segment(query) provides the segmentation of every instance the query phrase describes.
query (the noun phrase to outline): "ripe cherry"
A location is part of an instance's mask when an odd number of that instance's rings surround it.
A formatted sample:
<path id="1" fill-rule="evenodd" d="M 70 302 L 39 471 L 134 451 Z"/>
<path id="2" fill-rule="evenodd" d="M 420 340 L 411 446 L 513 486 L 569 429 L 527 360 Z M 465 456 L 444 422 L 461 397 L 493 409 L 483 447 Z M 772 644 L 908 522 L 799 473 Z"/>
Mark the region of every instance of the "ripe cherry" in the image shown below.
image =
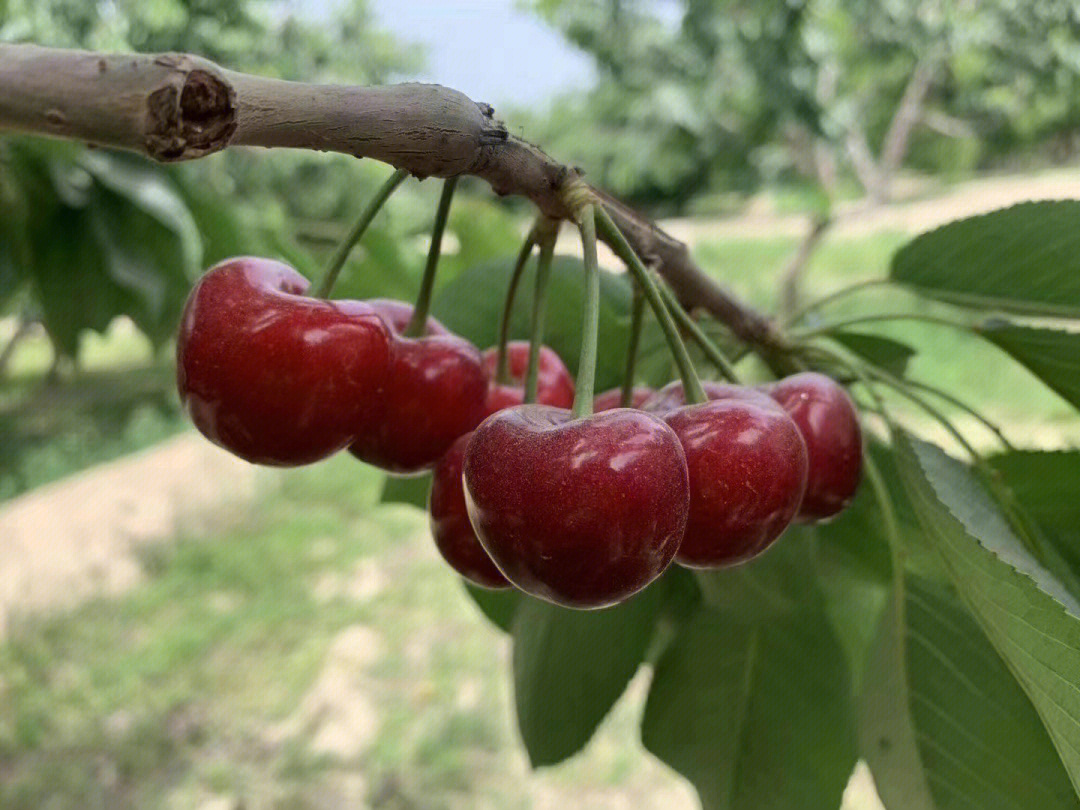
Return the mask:
<path id="1" fill-rule="evenodd" d="M 676 559 L 681 565 L 699 568 L 725 567 L 744 561 L 762 552 L 785 530 L 797 512 L 806 486 L 807 456 L 805 444 L 794 422 L 779 408 L 749 399 L 729 398 L 674 409 L 663 417 L 682 441 L 689 473 L 690 505 L 686 534 Z"/>
<path id="2" fill-rule="evenodd" d="M 471 432 L 458 438 L 434 468 L 429 504 L 432 532 L 437 547 L 444 558 L 459 574 L 478 586 L 491 589 L 510 588 L 510 583 L 497 568 L 478 540 L 468 517 L 462 479 L 462 466 L 466 448 L 472 436 Z"/>
<path id="3" fill-rule="evenodd" d="M 456 439 L 476 427 L 484 416 L 488 378 L 483 368 L 479 350 L 470 342 L 449 332 L 439 322 L 429 318 L 425 337 L 407 338 L 393 331 L 391 364 L 383 395 L 383 413 L 374 428 L 359 434 L 348 450 L 360 459 L 394 473 L 405 474 L 419 472 L 434 465 Z M 409 319 L 391 314 L 390 318 L 396 325 Z"/>
<path id="4" fill-rule="evenodd" d="M 802 434 L 808 451 L 809 469 L 806 493 L 798 515 L 800 520 L 813 521 L 829 518 L 843 510 L 853 499 L 861 478 L 862 456 L 861 430 L 855 405 L 845 390 L 831 378 L 815 372 L 806 372 L 787 377 L 768 387 L 768 392 L 790 415 Z"/>
<path id="5" fill-rule="evenodd" d="M 524 387 L 528 369 L 529 345 L 528 341 L 511 341 L 506 345 L 510 383 L 500 383 L 495 379 L 498 361 L 498 347 L 492 347 L 483 352 L 483 365 L 492 379 L 488 396 L 487 413 L 491 414 L 503 409 L 523 404 L 525 396 Z M 569 409 L 573 404 L 575 388 L 572 376 L 557 353 L 547 346 L 541 346 L 538 358 L 537 393 L 536 403 Z"/>
<path id="6" fill-rule="evenodd" d="M 678 438 L 661 419 L 643 412 L 621 409 L 574 420 L 569 410 L 537 405 L 525 405 L 501 411 L 484 420 L 469 442 L 463 465 L 468 513 L 481 543 L 505 576 L 516 586 L 540 598 L 568 607 L 597 608 L 617 603 L 645 587 L 663 572 L 675 554 L 684 533 L 689 499 L 686 464 Z"/>
<path id="7" fill-rule="evenodd" d="M 177 345 L 177 381 L 180 398 L 196 427 L 209 439 L 251 463 L 284 466 L 312 463 L 346 447 L 358 433 L 368 430 L 379 417 L 391 361 L 391 332 L 368 304 L 355 301 L 329 301 L 305 297 L 309 282 L 291 267 L 266 258 L 238 257 L 217 264 L 198 281 L 188 299 L 181 319 Z"/>
<path id="8" fill-rule="evenodd" d="M 593 411 L 597 413 L 622 407 L 622 391 L 618 387 L 601 393 L 594 398 Z M 655 396 L 657 392 L 650 388 L 635 386 L 632 391 L 630 408 L 641 409 L 645 403 Z"/>

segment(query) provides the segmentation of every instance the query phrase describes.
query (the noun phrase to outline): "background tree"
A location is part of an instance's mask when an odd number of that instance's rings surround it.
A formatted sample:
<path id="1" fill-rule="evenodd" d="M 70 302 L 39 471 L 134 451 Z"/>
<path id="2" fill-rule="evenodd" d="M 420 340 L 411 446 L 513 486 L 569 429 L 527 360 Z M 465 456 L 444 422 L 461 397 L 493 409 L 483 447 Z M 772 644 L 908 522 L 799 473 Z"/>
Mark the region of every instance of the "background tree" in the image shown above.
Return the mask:
<path id="1" fill-rule="evenodd" d="M 904 166 L 947 172 L 985 166 L 1003 154 L 1044 145 L 1076 128 L 1080 111 L 1080 2 L 1059 0 L 1033 5 L 1012 0 L 924 0 L 914 3 L 872 0 L 688 0 L 659 4 L 627 0 L 536 0 L 540 14 L 596 60 L 600 78 L 589 96 L 557 102 L 550 134 L 560 150 L 592 171 L 603 183 L 634 201 L 683 209 L 693 197 L 717 188 L 749 190 L 773 180 L 810 181 L 831 197 L 845 177 L 854 177 L 875 202 L 890 199 L 895 174 Z M 564 125 L 570 116 L 590 127 L 590 138 Z"/>

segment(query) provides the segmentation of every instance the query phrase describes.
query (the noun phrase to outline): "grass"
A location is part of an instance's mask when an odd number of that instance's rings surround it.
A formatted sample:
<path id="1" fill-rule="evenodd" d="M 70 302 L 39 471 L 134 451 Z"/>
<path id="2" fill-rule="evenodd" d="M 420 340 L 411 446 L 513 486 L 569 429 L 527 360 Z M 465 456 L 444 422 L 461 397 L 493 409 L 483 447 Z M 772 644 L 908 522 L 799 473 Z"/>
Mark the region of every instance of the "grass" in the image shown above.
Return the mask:
<path id="1" fill-rule="evenodd" d="M 363 786 L 361 800 L 385 807 L 532 807 L 534 792 L 570 796 L 615 790 L 674 790 L 671 778 L 633 743 L 641 698 L 619 708 L 590 752 L 551 775 L 530 775 L 512 724 L 505 641 L 480 615 L 433 548 L 422 512 L 405 506 L 375 505 L 381 476 L 343 456 L 305 470 L 269 475 L 257 504 L 216 533 L 185 537 L 144 557 L 148 581 L 123 599 L 91 603 L 65 617 L 15 622 L 0 656 L 0 804 L 13 809 L 106 807 L 195 807 L 214 794 L 243 798 L 246 807 L 348 807 L 346 791 Z M 374 729 L 367 744 L 320 751 L 320 739 L 337 714 Z M 358 629 L 364 643 L 336 666 L 333 651 Z M 326 703 L 312 708 L 312 692 Z M 335 682 L 334 666 L 345 674 Z"/>
<path id="2" fill-rule="evenodd" d="M 185 427 L 175 392 L 174 373 L 171 360 L 155 355 L 148 341 L 127 321 L 118 320 L 102 335 L 87 333 L 82 340 L 79 369 L 68 377 L 51 382 L 45 377 L 52 362 L 52 350 L 44 334 L 35 334 L 20 343 L 6 375 L 0 382 L 0 501 L 82 469 L 136 451 L 167 438 Z"/>

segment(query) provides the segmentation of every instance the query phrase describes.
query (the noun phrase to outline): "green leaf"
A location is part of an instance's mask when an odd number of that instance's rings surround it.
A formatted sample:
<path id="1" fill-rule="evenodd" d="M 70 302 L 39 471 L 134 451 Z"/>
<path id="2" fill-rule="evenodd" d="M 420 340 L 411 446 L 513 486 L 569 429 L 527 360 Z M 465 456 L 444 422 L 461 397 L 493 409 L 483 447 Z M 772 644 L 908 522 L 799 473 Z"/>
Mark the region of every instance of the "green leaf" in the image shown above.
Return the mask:
<path id="1" fill-rule="evenodd" d="M 85 211 L 61 206 L 50 216 L 39 222 L 33 233 L 33 264 L 29 269 L 41 307 L 44 326 L 60 351 L 73 358 L 77 353 L 80 333 L 85 329 L 104 331 L 115 316 L 138 308 L 139 303 L 131 293 L 115 284 L 110 277 L 108 262 L 92 232 Z"/>
<path id="2" fill-rule="evenodd" d="M 856 692 L 880 623 L 880 617 L 888 600 L 892 569 L 889 544 L 884 528 L 884 520 L 872 487 L 863 485 L 850 506 L 834 520 L 821 525 L 799 529 L 813 538 L 813 569 L 824 600 L 825 611 L 848 661 Z M 878 444 L 873 444 L 872 450 L 875 461 L 885 480 L 900 520 L 900 531 L 906 533 L 918 530 L 903 519 L 906 515 L 900 504 L 902 495 L 889 454 Z"/>
<path id="3" fill-rule="evenodd" d="M 925 295 L 969 307 L 1072 317 L 1080 315 L 1080 201 L 1028 202 L 984 215 L 958 220 L 914 239 L 894 256 L 890 278 L 912 287 Z"/>
<path id="4" fill-rule="evenodd" d="M 664 586 L 657 582 L 636 596 L 614 607 L 593 611 L 570 610 L 531 598 L 523 600 L 517 609 L 513 625 L 513 664 L 518 724 L 531 762 L 535 767 L 560 762 L 582 748 L 622 693 L 645 657 L 665 591 Z"/>
<path id="5" fill-rule="evenodd" d="M 899 469 L 919 521 L 937 547 L 954 584 L 999 655 L 1011 669 L 1044 723 L 1075 787 L 1080 788 L 1080 624 L 1080 605 L 1022 545 L 969 469 L 936 447 L 897 433 L 896 446 Z"/>
<path id="6" fill-rule="evenodd" d="M 195 220 L 185 201 L 170 183 L 165 172 L 141 159 L 126 154 L 97 151 L 85 151 L 80 155 L 79 164 L 89 172 L 99 184 L 156 221 L 176 238 L 174 249 L 178 248 L 177 262 L 194 273 L 202 262 L 202 240 Z"/>
<path id="7" fill-rule="evenodd" d="M 113 315 L 127 314 L 154 343 L 159 345 L 172 336 L 188 293 L 190 280 L 197 274 L 198 266 L 186 255 L 182 237 L 125 199 L 105 190 L 98 190 L 92 205 L 85 212 L 93 237 L 98 244 L 111 282 L 132 296 L 135 306 Z"/>
<path id="8" fill-rule="evenodd" d="M 1051 329 L 1022 326 L 995 319 L 979 328 L 980 333 L 1014 358 L 1075 407 L 1080 408 L 1080 333 Z"/>
<path id="9" fill-rule="evenodd" d="M 902 377 L 905 373 L 910 360 L 916 353 L 915 349 L 894 339 L 859 332 L 841 331 L 829 335 L 835 340 L 843 345 L 849 350 L 897 377 Z"/>
<path id="10" fill-rule="evenodd" d="M 387 475 L 384 480 L 383 488 L 380 497 L 380 503 L 399 503 L 411 505 L 421 509 L 427 509 L 432 477 L 429 472 L 421 475 L 409 476 L 401 476 Z"/>
<path id="11" fill-rule="evenodd" d="M 507 633 L 511 632 L 515 614 L 520 604 L 528 598 L 523 592 L 513 589 L 492 590 L 478 587 L 468 582 L 463 580 L 466 591 L 487 619 L 498 628 Z"/>
<path id="12" fill-rule="evenodd" d="M 693 783 L 706 810 L 836 810 L 856 759 L 849 679 L 843 655 L 819 606 L 812 606 L 783 616 L 767 615 L 754 619 L 755 601 L 746 599 L 739 614 L 702 607 L 687 623 L 657 664 L 641 727 L 645 747 Z"/>
<path id="13" fill-rule="evenodd" d="M 878 791 L 886 806 L 914 810 L 1010 810 L 1025 807 L 1065 810 L 1080 807 L 1053 744 L 1030 701 L 958 598 L 939 585 L 913 577 L 906 579 L 902 611 L 894 603 L 885 615 L 865 679 L 867 686 L 860 704 L 859 731 L 861 750 L 871 768 Z"/>
<path id="14" fill-rule="evenodd" d="M 1080 451 L 1043 452 L 1039 451 L 1014 451 L 991 458 L 990 463 L 1002 476 L 1018 500 L 1066 562 L 1080 575 Z"/>

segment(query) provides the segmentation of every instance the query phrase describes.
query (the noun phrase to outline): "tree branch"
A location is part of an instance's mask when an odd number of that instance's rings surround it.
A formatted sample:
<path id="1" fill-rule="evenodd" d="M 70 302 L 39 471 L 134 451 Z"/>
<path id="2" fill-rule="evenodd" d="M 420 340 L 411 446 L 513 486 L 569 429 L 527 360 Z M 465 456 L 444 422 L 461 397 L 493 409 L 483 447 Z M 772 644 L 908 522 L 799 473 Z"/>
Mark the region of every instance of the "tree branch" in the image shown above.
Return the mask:
<path id="1" fill-rule="evenodd" d="M 538 147 L 510 134 L 489 105 L 475 103 L 462 93 L 439 85 L 413 84 L 373 87 L 295 83 L 230 71 L 198 57 L 181 54 L 107 54 L 0 43 L 0 129 L 81 141 L 90 145 L 131 150 L 162 162 L 198 158 L 231 146 L 287 147 L 340 152 L 385 162 L 421 178 L 472 175 L 487 181 L 498 195 L 526 196 L 547 216 L 566 220 L 570 215 L 563 192 L 581 173 L 550 158 Z M 693 263 L 686 246 L 606 194 L 595 193 L 639 256 L 656 266 L 684 303 L 706 309 L 743 340 L 769 350 L 781 342 L 770 320 L 741 303 L 710 279 Z"/>
<path id="2" fill-rule="evenodd" d="M 881 153 L 879 173 L 887 185 L 901 165 L 906 155 L 911 134 L 915 126 L 921 120 L 924 103 L 935 80 L 939 64 L 936 58 L 932 57 L 920 61 L 913 71 L 884 138 Z"/>

